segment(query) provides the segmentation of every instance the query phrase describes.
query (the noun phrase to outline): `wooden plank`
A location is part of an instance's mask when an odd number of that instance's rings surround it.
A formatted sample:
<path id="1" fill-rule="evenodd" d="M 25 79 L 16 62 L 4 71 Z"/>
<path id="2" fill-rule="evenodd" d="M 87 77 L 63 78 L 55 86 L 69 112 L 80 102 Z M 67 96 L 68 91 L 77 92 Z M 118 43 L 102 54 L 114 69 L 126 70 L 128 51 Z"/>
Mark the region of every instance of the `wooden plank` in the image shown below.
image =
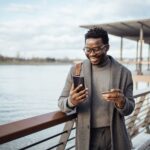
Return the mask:
<path id="1" fill-rule="evenodd" d="M 144 82 L 150 82 L 150 75 L 132 75 L 134 83 L 135 82 L 141 82 L 139 81 Z"/>
<path id="2" fill-rule="evenodd" d="M 27 119 L 22 120 L 7 124 L 3 125 L 0 126 L 0 144 L 16 139 L 36 132 L 59 124 L 73 119 L 76 118 L 76 114 L 72 114 L 68 116 L 66 114 L 59 111 L 54 111 L 56 112 L 49 113 L 42 115 L 34 117 Z"/>
<path id="3" fill-rule="evenodd" d="M 135 61 L 129 60 L 124 60 L 120 61 L 119 58 L 117 61 L 121 63 L 122 64 L 139 64 L 139 60 L 138 63 L 135 59 Z M 146 65 L 146 64 L 150 64 L 150 62 L 148 61 L 141 61 L 140 60 L 141 64 Z"/>
<path id="4" fill-rule="evenodd" d="M 150 93 L 150 88 L 147 88 L 145 89 L 136 90 L 133 92 L 134 98 L 137 98 L 143 95 L 146 95 Z"/>

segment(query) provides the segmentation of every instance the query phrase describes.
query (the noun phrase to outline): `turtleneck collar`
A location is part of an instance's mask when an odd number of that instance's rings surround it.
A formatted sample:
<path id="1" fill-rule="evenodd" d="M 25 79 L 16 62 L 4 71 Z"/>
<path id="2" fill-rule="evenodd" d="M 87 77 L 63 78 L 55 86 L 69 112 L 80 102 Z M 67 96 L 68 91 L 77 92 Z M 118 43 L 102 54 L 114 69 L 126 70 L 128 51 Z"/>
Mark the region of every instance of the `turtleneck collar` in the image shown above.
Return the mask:
<path id="1" fill-rule="evenodd" d="M 103 63 L 95 65 L 93 65 L 91 66 L 101 68 L 107 66 L 110 62 L 110 60 L 108 56 L 106 54 L 106 57 Z"/>

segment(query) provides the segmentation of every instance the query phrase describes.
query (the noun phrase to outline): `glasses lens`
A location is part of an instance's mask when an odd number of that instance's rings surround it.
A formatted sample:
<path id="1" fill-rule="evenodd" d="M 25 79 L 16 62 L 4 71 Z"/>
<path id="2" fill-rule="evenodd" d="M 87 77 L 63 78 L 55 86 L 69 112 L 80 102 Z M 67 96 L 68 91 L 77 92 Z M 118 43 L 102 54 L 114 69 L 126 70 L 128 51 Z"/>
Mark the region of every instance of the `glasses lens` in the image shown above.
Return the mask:
<path id="1" fill-rule="evenodd" d="M 86 47 L 82 49 L 87 53 L 91 52 L 90 51 L 90 49 Z"/>
<path id="2" fill-rule="evenodd" d="M 101 51 L 100 47 L 91 48 L 85 47 L 83 50 L 87 53 L 91 53 L 93 51 L 95 53 L 99 53 Z"/>
<path id="3" fill-rule="evenodd" d="M 102 45 L 104 46 L 91 48 L 86 47 L 85 46 L 83 50 L 87 53 L 91 53 L 92 51 L 97 54 L 102 53 L 106 45 Z"/>

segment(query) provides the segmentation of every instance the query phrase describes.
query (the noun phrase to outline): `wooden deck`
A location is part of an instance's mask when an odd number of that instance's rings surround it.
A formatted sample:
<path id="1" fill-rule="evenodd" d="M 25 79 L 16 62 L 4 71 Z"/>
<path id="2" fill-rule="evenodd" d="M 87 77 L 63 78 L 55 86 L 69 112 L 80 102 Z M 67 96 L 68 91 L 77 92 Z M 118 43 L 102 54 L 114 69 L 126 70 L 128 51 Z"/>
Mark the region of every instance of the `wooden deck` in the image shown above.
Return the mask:
<path id="1" fill-rule="evenodd" d="M 117 60 L 122 64 L 133 64 L 131 65 L 136 64 L 134 65 L 139 64 L 139 62 L 140 61 L 130 60 L 121 60 L 123 61 Z M 150 62 L 145 60 L 146 61 L 142 61 L 140 62 L 142 65 L 146 65 L 150 64 Z"/>
<path id="2" fill-rule="evenodd" d="M 146 83 L 150 82 L 150 75 L 133 75 L 133 81 L 136 82 L 146 82 Z"/>

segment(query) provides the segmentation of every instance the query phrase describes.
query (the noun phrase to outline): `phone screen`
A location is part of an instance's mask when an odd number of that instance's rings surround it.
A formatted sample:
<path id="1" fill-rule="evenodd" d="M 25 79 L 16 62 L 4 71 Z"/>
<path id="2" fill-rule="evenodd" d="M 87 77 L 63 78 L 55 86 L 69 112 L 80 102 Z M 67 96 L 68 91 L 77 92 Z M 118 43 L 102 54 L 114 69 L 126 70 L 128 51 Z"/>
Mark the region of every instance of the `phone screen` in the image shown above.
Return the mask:
<path id="1" fill-rule="evenodd" d="M 82 90 L 85 89 L 84 78 L 84 77 L 77 76 L 73 76 L 73 78 L 74 88 L 75 88 L 81 84 L 82 84 L 82 88 L 83 86 Z"/>

